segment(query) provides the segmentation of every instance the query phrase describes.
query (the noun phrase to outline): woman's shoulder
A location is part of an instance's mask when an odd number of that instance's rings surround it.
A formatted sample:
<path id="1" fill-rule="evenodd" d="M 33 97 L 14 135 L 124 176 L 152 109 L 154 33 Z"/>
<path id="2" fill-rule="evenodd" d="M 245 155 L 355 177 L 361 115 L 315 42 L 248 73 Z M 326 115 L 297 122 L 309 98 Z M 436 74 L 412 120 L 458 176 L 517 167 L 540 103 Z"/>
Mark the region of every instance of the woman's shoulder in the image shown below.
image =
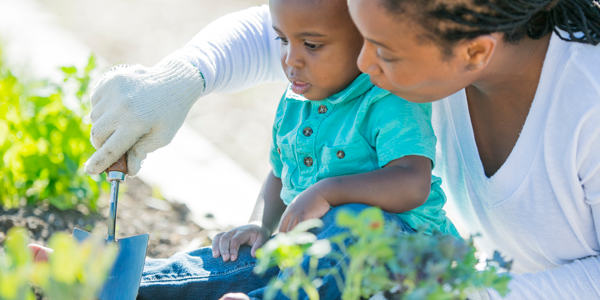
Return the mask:
<path id="1" fill-rule="evenodd" d="M 567 92 L 564 94 L 578 99 L 577 102 L 585 102 L 592 105 L 600 105 L 600 45 L 596 46 L 574 42 L 562 41 L 561 39 L 560 44 L 562 52 L 558 54 L 562 60 L 564 67 L 563 71 L 554 75 L 559 77 L 557 83 L 558 92 Z"/>
<path id="2" fill-rule="evenodd" d="M 544 114 L 543 120 L 545 124 L 545 140 L 548 145 L 553 145 L 545 150 L 549 154 L 554 153 L 558 155 L 554 158 L 565 157 L 565 154 L 560 151 L 575 151 L 581 143 L 585 144 L 584 140 L 600 132 L 600 81 L 600 46 L 596 46 L 574 42 L 569 42 L 560 40 L 548 55 L 547 59 L 554 60 L 552 68 L 543 71 L 545 77 L 544 90 L 538 91 L 539 95 L 544 95 L 538 104 L 534 103 L 531 109 Z"/>

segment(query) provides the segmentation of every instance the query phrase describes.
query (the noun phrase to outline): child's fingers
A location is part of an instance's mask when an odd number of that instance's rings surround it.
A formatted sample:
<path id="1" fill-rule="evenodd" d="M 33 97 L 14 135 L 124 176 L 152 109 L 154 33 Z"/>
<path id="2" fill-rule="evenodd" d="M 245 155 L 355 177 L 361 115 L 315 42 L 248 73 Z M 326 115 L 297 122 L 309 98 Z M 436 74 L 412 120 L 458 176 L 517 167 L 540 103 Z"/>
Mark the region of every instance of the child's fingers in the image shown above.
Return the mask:
<path id="1" fill-rule="evenodd" d="M 252 246 L 251 251 L 251 256 L 254 258 L 256 258 L 256 251 L 264 245 L 265 244 L 261 241 L 257 240 Z"/>
<path id="2" fill-rule="evenodd" d="M 231 257 L 231 261 L 235 261 L 237 258 L 240 245 L 247 243 L 249 241 L 248 234 L 244 234 L 244 232 L 240 231 L 238 231 L 231 239 L 229 247 L 229 249 Z"/>
<path id="3" fill-rule="evenodd" d="M 53 253 L 54 250 L 40 245 L 33 244 L 29 244 L 27 247 L 32 253 L 34 258 L 34 262 L 47 262 L 49 259 L 49 254 Z"/>
<path id="4" fill-rule="evenodd" d="M 288 224 L 287 218 L 283 218 L 285 219 L 281 219 L 278 230 L 281 233 L 286 233 L 287 231 L 287 222 Z"/>
<path id="5" fill-rule="evenodd" d="M 288 225 L 290 218 L 290 214 L 286 213 L 288 212 L 287 209 L 286 209 L 280 221 L 279 228 L 279 232 L 284 233 L 288 232 L 287 231 Z"/>
<path id="6" fill-rule="evenodd" d="M 292 230 L 293 230 L 293 229 L 298 223 L 298 219 L 297 217 L 293 217 L 289 222 L 288 224 L 287 231 L 288 232 Z"/>
<path id="7" fill-rule="evenodd" d="M 220 232 L 222 233 L 218 233 L 213 239 L 212 243 L 212 247 L 213 257 L 216 258 L 220 256 L 220 252 L 219 245 L 221 237 L 224 233 L 225 232 Z"/>
<path id="8" fill-rule="evenodd" d="M 235 232 L 235 231 L 231 230 L 233 231 L 229 231 L 222 235 L 220 241 L 219 246 L 221 254 L 224 262 L 229 261 L 230 257 L 230 243 L 231 239 Z"/>

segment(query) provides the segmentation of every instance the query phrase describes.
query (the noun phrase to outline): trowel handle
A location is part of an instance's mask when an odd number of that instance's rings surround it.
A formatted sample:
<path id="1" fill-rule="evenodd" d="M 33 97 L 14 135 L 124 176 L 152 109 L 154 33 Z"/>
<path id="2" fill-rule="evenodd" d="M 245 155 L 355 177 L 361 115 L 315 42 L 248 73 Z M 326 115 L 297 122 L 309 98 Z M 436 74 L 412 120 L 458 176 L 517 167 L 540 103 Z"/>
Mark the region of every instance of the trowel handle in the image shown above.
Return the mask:
<path id="1" fill-rule="evenodd" d="M 106 170 L 107 176 L 107 181 L 111 182 L 117 180 L 120 182 L 124 182 L 125 178 L 125 176 L 127 173 L 127 154 L 124 154 L 118 161 L 114 163 Z"/>
<path id="2" fill-rule="evenodd" d="M 128 170 L 127 167 L 127 154 L 124 154 L 121 158 L 110 166 L 106 171 L 107 173 L 112 171 L 116 171 L 121 172 L 126 174 Z"/>
<path id="3" fill-rule="evenodd" d="M 108 220 L 108 233 L 107 242 L 111 243 L 115 241 L 116 220 L 118 199 L 119 188 L 119 184 L 125 180 L 125 176 L 127 172 L 127 158 L 125 153 L 118 161 L 113 164 L 106 170 L 107 176 L 107 181 L 111 182 L 111 187 L 110 198 L 109 202 L 110 208 Z"/>

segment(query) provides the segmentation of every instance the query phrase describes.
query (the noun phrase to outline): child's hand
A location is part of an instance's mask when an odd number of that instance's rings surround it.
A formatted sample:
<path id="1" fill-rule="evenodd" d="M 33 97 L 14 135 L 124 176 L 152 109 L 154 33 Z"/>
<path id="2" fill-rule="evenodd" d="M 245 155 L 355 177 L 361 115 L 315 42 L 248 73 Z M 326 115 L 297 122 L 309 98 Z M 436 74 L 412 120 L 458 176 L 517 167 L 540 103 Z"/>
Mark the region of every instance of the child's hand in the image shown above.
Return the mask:
<path id="1" fill-rule="evenodd" d="M 279 228 L 279 232 L 289 232 L 298 224 L 306 220 L 320 218 L 326 214 L 330 209 L 330 205 L 323 196 L 319 193 L 319 189 L 314 184 L 313 186 L 300 193 L 288 206 L 282 216 Z"/>
<path id="2" fill-rule="evenodd" d="M 243 226 L 237 227 L 227 232 L 218 233 L 213 240 L 212 245 L 213 257 L 216 258 L 222 256 L 224 262 L 229 260 L 234 261 L 238 259 L 238 251 L 240 246 L 246 244 L 252 247 L 251 252 L 252 257 L 255 257 L 256 250 L 263 246 L 269 239 L 270 235 L 267 229 L 255 224 L 249 224 Z"/>

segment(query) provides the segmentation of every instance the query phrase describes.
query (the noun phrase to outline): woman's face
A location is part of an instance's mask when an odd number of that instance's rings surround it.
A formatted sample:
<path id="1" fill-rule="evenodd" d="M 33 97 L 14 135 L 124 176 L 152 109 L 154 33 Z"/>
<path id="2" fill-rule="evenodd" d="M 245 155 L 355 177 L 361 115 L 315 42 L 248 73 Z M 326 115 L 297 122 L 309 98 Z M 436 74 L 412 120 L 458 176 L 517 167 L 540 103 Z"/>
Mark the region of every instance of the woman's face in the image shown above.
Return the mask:
<path id="1" fill-rule="evenodd" d="M 359 69 L 363 72 L 371 75 L 371 79 L 374 84 L 393 93 L 409 101 L 420 103 L 431 102 L 442 99 L 459 91 L 472 83 L 474 79 L 466 64 L 468 58 L 460 54 L 446 55 L 438 44 L 425 37 L 425 29 L 414 21 L 413 17 L 409 16 L 412 10 L 408 9 L 406 17 L 393 15 L 387 12 L 380 0 L 348 0 L 351 16 L 365 40 L 358 62 Z"/>

